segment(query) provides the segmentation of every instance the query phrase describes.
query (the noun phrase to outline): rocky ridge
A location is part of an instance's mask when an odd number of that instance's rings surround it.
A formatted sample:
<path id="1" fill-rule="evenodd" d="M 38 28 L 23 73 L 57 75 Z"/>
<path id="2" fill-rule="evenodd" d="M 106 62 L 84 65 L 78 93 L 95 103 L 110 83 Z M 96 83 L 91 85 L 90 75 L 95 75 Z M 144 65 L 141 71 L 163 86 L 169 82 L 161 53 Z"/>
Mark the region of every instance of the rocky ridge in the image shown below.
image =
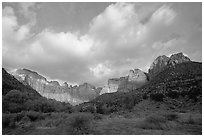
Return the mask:
<path id="1" fill-rule="evenodd" d="M 31 71 L 27 69 L 16 69 L 9 72 L 11 74 L 17 79 L 25 85 L 29 85 L 30 86 L 43 96 L 47 98 L 54 99 L 58 101 L 65 102 L 67 102 L 73 105 L 77 105 L 77 104 L 85 102 L 95 98 L 95 97 L 99 95 L 99 92 L 100 88 L 97 88 L 92 85 L 85 83 L 81 85 L 77 86 L 68 86 L 67 82 L 64 82 L 61 86 L 58 81 L 49 81 L 44 77 L 38 74 L 37 72 Z"/>
<path id="2" fill-rule="evenodd" d="M 151 65 L 147 73 L 144 72 L 139 69 L 136 69 L 130 70 L 128 76 L 126 76 L 118 78 L 113 78 L 109 79 L 106 85 L 102 88 L 97 88 L 87 83 L 77 86 L 76 84 L 75 86 L 69 85 L 65 82 L 61 85 L 56 81 L 49 81 L 44 77 L 38 74 L 37 72 L 31 71 L 27 69 L 16 69 L 8 72 L 11 74 L 25 85 L 29 85 L 30 86 L 37 91 L 43 96 L 49 98 L 54 99 L 58 101 L 64 102 L 68 102 L 73 105 L 75 105 L 92 100 L 93 99 L 100 95 L 105 94 L 103 93 L 123 92 L 127 92 L 135 90 L 139 88 L 150 81 L 161 72 L 167 68 L 175 67 L 176 64 L 179 64 L 185 62 L 189 62 L 190 60 L 189 58 L 183 55 L 183 53 L 175 53 L 177 54 L 173 54 L 169 57 L 168 57 L 164 55 L 157 57 Z"/>
<path id="3" fill-rule="evenodd" d="M 117 78 L 113 78 L 108 80 L 108 84 L 103 88 L 100 94 L 109 93 L 118 92 L 116 91 L 121 92 L 129 92 L 131 90 L 136 89 L 140 87 L 147 82 L 147 78 L 148 79 L 146 74 L 139 69 L 133 69 L 135 70 L 130 70 L 128 76 Z"/>
<path id="4" fill-rule="evenodd" d="M 173 67 L 177 64 L 179 64 L 185 62 L 191 61 L 190 59 L 181 52 L 179 53 L 173 54 L 169 57 L 168 57 L 164 55 L 157 57 L 151 65 L 148 71 L 148 75 L 150 78 L 151 79 L 152 79 L 159 73 L 168 67 Z"/>
<path id="5" fill-rule="evenodd" d="M 142 86 L 150 80 L 151 80 L 157 75 L 164 70 L 169 67 L 173 67 L 177 64 L 184 63 L 182 62 L 187 62 L 191 61 L 190 59 L 181 52 L 179 53 L 173 54 L 169 57 L 168 57 L 165 55 L 159 56 L 154 60 L 149 69 L 147 74 L 139 69 L 130 70 L 128 76 L 117 78 L 113 78 L 108 80 L 108 84 L 104 86 L 100 94 L 117 92 L 128 92 L 132 90 L 134 90 Z"/>

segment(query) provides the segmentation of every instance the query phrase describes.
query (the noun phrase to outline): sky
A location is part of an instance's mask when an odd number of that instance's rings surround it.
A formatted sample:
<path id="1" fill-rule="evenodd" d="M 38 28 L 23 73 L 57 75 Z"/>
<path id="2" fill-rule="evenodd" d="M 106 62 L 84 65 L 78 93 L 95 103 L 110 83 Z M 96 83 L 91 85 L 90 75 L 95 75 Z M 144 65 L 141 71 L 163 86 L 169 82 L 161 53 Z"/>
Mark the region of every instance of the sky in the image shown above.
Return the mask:
<path id="1" fill-rule="evenodd" d="M 13 3 L 9 3 L 2 3 L 2 66 L 9 69 L 26 68 L 35 71 L 51 80 L 57 80 L 60 82 L 66 82 L 70 84 L 80 84 L 87 82 L 96 86 L 102 86 L 106 84 L 109 78 L 115 78 L 128 75 L 130 69 L 134 69 L 138 68 L 147 73 L 152 62 L 160 55 L 165 55 L 169 56 L 174 53 L 182 52 L 192 60 L 202 62 L 202 4 L 200 3 L 132 3 L 94 3 L 90 2 L 84 3 L 75 3 L 71 2 L 63 3 Z"/>

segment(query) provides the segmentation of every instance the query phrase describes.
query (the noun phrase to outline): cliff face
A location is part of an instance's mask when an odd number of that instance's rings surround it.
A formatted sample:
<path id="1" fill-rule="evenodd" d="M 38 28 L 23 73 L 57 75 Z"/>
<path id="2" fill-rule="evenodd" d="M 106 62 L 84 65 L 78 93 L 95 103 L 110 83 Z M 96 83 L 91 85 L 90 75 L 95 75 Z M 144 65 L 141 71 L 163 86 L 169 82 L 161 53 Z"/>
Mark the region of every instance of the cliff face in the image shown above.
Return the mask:
<path id="1" fill-rule="evenodd" d="M 151 65 L 148 71 L 148 73 L 150 77 L 150 79 L 157 75 L 158 73 L 165 69 L 165 65 L 166 67 L 169 59 L 170 58 L 164 55 L 162 56 L 157 57 Z"/>
<path id="2" fill-rule="evenodd" d="M 185 62 L 191 61 L 188 57 L 183 55 L 183 53 L 179 53 L 175 54 L 171 55 L 171 56 L 168 62 L 168 65 L 172 66 L 176 66 L 174 65 L 179 64 Z"/>
<path id="3" fill-rule="evenodd" d="M 109 79 L 108 82 L 108 86 L 110 93 L 115 92 L 116 92 L 120 83 L 120 79 L 118 78 L 112 78 L 114 79 Z"/>
<path id="4" fill-rule="evenodd" d="M 36 72 L 31 71 L 26 69 L 18 69 L 10 71 L 10 74 L 14 75 L 15 79 L 16 78 L 25 85 L 29 85 L 43 96 L 47 98 L 54 99 L 58 101 L 65 102 L 67 102 L 73 105 L 77 105 L 77 104 L 85 102 L 90 100 L 93 99 L 99 95 L 101 89 L 99 88 L 96 89 L 95 87 L 87 83 L 85 83 L 81 85 L 72 87 L 71 85 L 70 88 L 66 82 L 65 83 L 61 85 L 56 81 L 47 81 L 47 79 Z"/>
<path id="5" fill-rule="evenodd" d="M 139 69 L 133 69 L 135 70 L 131 70 L 129 71 L 128 80 L 130 82 L 145 83 L 147 81 L 147 77 L 144 72 L 143 72 Z"/>
<path id="6" fill-rule="evenodd" d="M 169 57 L 165 56 L 165 55 L 157 57 L 155 60 L 151 65 L 148 71 L 148 74 L 150 78 L 150 80 L 154 78 L 155 76 L 166 68 L 169 67 L 173 67 L 177 64 L 179 64 L 185 62 L 192 61 L 187 57 L 182 54 L 184 53 L 178 53 L 174 54 Z"/>
<path id="7" fill-rule="evenodd" d="M 129 71 L 129 75 L 125 77 L 115 78 L 110 79 L 108 80 L 108 84 L 105 86 L 103 88 L 100 94 L 116 92 L 128 92 L 132 90 L 134 90 L 142 86 L 161 72 L 165 69 L 169 67 L 173 67 L 177 64 L 190 61 L 191 60 L 187 57 L 182 54 L 184 53 L 178 53 L 174 54 L 169 57 L 168 57 L 164 55 L 157 57 L 151 65 L 148 71 L 149 72 L 145 74 L 144 72 L 138 69 L 131 70 Z"/>
<path id="8" fill-rule="evenodd" d="M 129 71 L 129 75 L 124 77 L 117 78 L 113 78 L 108 80 L 108 84 L 103 88 L 100 94 L 116 92 L 128 92 L 133 89 L 136 89 L 140 87 L 147 82 L 147 76 L 142 71 L 138 69 L 134 69 Z"/>

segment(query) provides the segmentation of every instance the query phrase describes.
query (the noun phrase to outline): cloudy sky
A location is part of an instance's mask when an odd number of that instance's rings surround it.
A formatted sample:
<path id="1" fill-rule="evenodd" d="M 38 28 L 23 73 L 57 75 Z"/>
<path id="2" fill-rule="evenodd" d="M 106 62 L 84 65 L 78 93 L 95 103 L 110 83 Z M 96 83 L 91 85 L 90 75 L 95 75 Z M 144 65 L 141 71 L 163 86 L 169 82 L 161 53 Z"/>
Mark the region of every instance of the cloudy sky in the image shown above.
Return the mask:
<path id="1" fill-rule="evenodd" d="M 104 85 L 108 78 L 123 76 L 127 75 L 130 69 L 137 68 L 147 72 L 149 67 L 155 58 L 160 55 L 169 55 L 173 53 L 182 52 L 189 56 L 193 61 L 202 61 L 202 7 L 201 3 L 3 3 L 2 16 L 2 63 L 3 67 L 12 69 L 17 68 L 27 68 L 36 71 L 49 79 L 63 81 L 74 84 L 81 84 L 84 82 L 88 82 L 97 86 Z"/>

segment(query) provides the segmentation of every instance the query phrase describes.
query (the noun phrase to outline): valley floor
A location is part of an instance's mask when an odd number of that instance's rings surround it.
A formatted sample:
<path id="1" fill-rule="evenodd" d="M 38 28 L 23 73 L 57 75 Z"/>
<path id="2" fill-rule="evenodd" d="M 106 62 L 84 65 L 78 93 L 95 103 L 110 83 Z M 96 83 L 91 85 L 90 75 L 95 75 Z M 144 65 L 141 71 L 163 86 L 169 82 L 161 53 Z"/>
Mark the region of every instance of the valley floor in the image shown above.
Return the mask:
<path id="1" fill-rule="evenodd" d="M 87 128 L 87 133 L 83 131 L 69 132 L 68 126 L 60 126 L 58 127 L 54 125 L 52 126 L 48 125 L 40 126 L 40 122 L 33 123 L 28 127 L 21 128 L 17 128 L 13 130 L 9 129 L 5 129 L 3 130 L 3 134 L 27 134 L 34 135 L 38 134 L 43 135 L 43 134 L 47 135 L 74 134 L 85 134 L 106 135 L 160 135 L 201 135 L 202 133 L 202 126 L 201 119 L 202 115 L 200 114 L 181 113 L 177 114 L 179 117 L 177 120 L 159 121 L 160 117 L 159 115 L 152 115 L 152 117 L 145 118 L 127 118 L 121 117 L 123 116 L 111 118 L 108 116 L 100 120 L 95 120 L 91 122 L 91 126 Z M 150 118 L 150 122 L 146 119 Z M 151 122 L 151 118 L 153 119 Z M 73 130 L 75 129 L 70 129 Z"/>
<path id="2" fill-rule="evenodd" d="M 202 135 L 202 113 L 197 111 L 186 111 L 168 110 L 161 104 L 145 101 L 135 106 L 134 110 L 128 111 L 123 111 L 106 115 L 99 114 L 95 113 L 78 113 L 78 112 L 70 114 L 66 113 L 53 113 L 45 114 L 44 118 L 41 117 L 41 119 L 33 121 L 15 122 L 15 125 L 19 125 L 12 128 L 3 128 L 3 134 L 17 134 L 38 135 L 36 134 L 45 135 L 81 134 L 104 135 L 164 135 Z"/>

